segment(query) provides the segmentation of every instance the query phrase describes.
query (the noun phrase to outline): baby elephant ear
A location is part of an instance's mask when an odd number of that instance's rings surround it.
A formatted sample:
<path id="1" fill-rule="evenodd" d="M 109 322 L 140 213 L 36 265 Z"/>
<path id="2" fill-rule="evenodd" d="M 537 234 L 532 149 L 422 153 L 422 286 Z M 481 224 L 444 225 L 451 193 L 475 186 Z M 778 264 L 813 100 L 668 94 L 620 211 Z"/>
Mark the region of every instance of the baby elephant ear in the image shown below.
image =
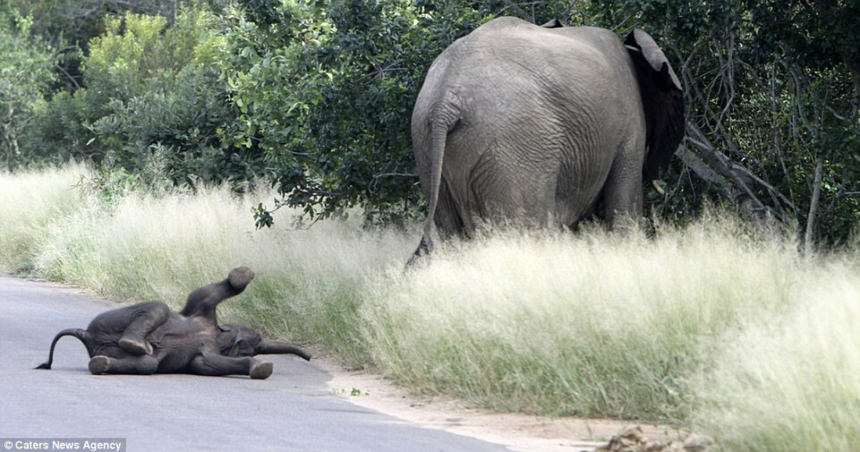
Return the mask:
<path id="1" fill-rule="evenodd" d="M 646 118 L 647 132 L 646 144 L 648 149 L 643 174 L 647 181 L 658 179 L 660 171 L 668 167 L 672 156 L 683 138 L 685 129 L 685 110 L 683 87 L 665 55 L 652 38 L 642 30 L 636 29 L 629 34 L 624 42 L 636 68 L 638 81 Z"/>
<path id="2" fill-rule="evenodd" d="M 239 355 L 241 348 L 242 343 L 245 339 L 244 334 L 240 330 L 235 337 L 233 341 L 229 350 L 225 355 L 231 357 L 235 357 Z"/>

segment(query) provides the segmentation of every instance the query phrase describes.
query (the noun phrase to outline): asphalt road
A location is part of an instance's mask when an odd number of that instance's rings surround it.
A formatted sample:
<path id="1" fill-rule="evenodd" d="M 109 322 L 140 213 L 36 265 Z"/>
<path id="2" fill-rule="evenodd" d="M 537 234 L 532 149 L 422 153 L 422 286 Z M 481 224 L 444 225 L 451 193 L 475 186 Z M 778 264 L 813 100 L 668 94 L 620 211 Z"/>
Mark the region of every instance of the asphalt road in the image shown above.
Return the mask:
<path id="1" fill-rule="evenodd" d="M 124 438 L 127 451 L 371 451 L 375 452 L 464 451 L 475 452 L 508 450 L 501 446 L 458 435 L 411 425 L 392 417 L 354 405 L 345 398 L 332 394 L 326 384 L 330 375 L 311 364 L 290 356 L 268 356 L 275 366 L 274 374 L 268 380 L 251 380 L 246 377 L 205 377 L 189 375 L 156 375 L 152 376 L 92 375 L 87 370 L 88 356 L 83 345 L 74 337 L 65 337 L 58 342 L 52 371 L 32 369 L 47 359 L 50 343 L 56 333 L 65 328 L 78 327 L 85 328 L 94 315 L 117 306 L 76 289 L 53 284 L 23 280 L 0 273 L 0 452 L 10 450 L 5 445 L 10 438 L 75 438 L 79 439 Z"/>

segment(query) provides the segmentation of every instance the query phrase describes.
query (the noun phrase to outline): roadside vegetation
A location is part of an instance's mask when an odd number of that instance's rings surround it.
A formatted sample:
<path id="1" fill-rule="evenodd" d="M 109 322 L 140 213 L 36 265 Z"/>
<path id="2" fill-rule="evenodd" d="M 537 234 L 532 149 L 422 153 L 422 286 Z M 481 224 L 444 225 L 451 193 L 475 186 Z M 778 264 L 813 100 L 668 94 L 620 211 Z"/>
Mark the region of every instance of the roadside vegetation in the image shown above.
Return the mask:
<path id="1" fill-rule="evenodd" d="M 708 204 L 731 204 L 747 217 L 770 217 L 797 227 L 804 246 L 836 246 L 849 239 L 860 216 L 860 38 L 856 32 L 860 6 L 856 1 L 803 1 L 705 0 L 691 3 L 650 0 L 431 1 L 421 0 L 91 0 L 7 0 L 0 7 L 0 168 L 11 172 L 35 164 L 88 161 L 101 171 L 139 173 L 155 167 L 161 177 L 143 181 L 191 187 L 222 183 L 251 188 L 259 180 L 272 181 L 277 193 L 254 206 L 258 226 L 278 224 L 272 214 L 281 206 L 301 211 L 308 219 L 334 217 L 351 209 L 375 224 L 407 223 L 422 216 L 425 206 L 414 164 L 409 127 L 412 108 L 430 64 L 448 45 L 496 16 L 516 16 L 539 25 L 556 18 L 567 26 L 585 25 L 609 28 L 622 37 L 637 27 L 647 31 L 661 45 L 686 90 L 687 137 L 663 177 L 668 194 L 646 198 L 646 214 L 679 226 L 694 220 Z"/>
<path id="2" fill-rule="evenodd" d="M 860 211 L 860 3 L 854 1 L 654 0 L 427 1 L 423 0 L 0 0 L 0 269 L 70 283 L 122 302 L 159 298 L 178 308 L 193 287 L 221 278 L 233 265 L 248 265 L 259 275 L 247 293 L 224 306 L 223 318 L 249 324 L 273 336 L 324 347 L 350 367 L 370 366 L 417 392 L 449 394 L 496 410 L 672 422 L 714 437 L 722 451 L 855 451 L 860 436 L 859 329 L 854 327 L 860 305 L 856 237 Z M 404 272 L 426 210 L 408 136 L 411 110 L 430 63 L 444 48 L 492 18 L 508 15 L 539 24 L 550 20 L 609 28 L 620 36 L 642 27 L 661 45 L 685 88 L 687 135 L 663 178 L 666 195 L 647 191 L 644 212 L 649 232 L 621 237 L 584 224 L 577 232 L 488 232 L 471 243 L 445 242 L 430 263 Z"/>
<path id="3" fill-rule="evenodd" d="M 855 255 L 850 261 L 835 258 L 808 274 L 812 279 L 796 288 L 791 297 L 793 304 L 791 309 L 762 322 L 746 321 L 741 332 L 717 352 L 711 371 L 704 376 L 698 396 L 702 405 L 693 424 L 717 438 L 725 451 L 857 451 L 860 432 L 855 426 L 860 408 L 860 384 L 856 377 L 860 369 L 860 333 L 856 324 L 860 311 L 860 285 L 857 260 Z"/>
<path id="4" fill-rule="evenodd" d="M 0 188 L 9 201 L 0 205 L 0 263 L 5 269 L 80 286 L 120 302 L 160 299 L 180 309 L 191 289 L 221 279 L 235 266 L 247 265 L 258 274 L 243 296 L 222 306 L 223 316 L 287 339 L 323 345 L 353 367 L 364 365 L 369 359 L 358 335 L 358 311 L 363 283 L 373 272 L 392 265 L 401 265 L 414 247 L 415 236 L 398 230 L 363 232 L 361 217 L 286 228 L 255 230 L 251 206 L 275 195 L 264 190 L 238 195 L 226 185 L 156 193 L 135 189 L 137 177 L 120 180 L 106 180 L 79 164 L 62 168 L 0 176 Z M 282 209 L 276 215 L 288 225 L 300 212 Z"/>
<path id="5" fill-rule="evenodd" d="M 193 287 L 221 278 L 234 265 L 248 265 L 259 275 L 246 293 L 224 305 L 223 320 L 243 322 L 282 338 L 323 346 L 350 367 L 371 367 L 416 392 L 456 396 L 477 405 L 504 411 L 670 422 L 714 437 L 725 451 L 853 450 L 858 434 L 857 412 L 860 339 L 854 325 L 860 309 L 857 256 L 850 252 L 803 256 L 791 232 L 751 230 L 725 213 L 713 213 L 684 228 L 660 225 L 653 237 L 612 235 L 587 225 L 579 233 L 490 231 L 474 242 L 445 244 L 430 261 L 406 272 L 403 266 L 419 238 L 419 228 L 366 228 L 360 215 L 294 228 L 256 229 L 249 213 L 258 200 L 273 195 L 261 189 L 238 195 L 226 185 L 156 193 L 128 189 L 130 182 L 107 182 L 81 164 L 0 176 L 0 188 L 9 202 L 0 203 L 0 264 L 5 270 L 72 283 L 119 301 L 161 299 L 178 308 Z M 299 211 L 280 209 L 278 220 L 288 224 Z"/>

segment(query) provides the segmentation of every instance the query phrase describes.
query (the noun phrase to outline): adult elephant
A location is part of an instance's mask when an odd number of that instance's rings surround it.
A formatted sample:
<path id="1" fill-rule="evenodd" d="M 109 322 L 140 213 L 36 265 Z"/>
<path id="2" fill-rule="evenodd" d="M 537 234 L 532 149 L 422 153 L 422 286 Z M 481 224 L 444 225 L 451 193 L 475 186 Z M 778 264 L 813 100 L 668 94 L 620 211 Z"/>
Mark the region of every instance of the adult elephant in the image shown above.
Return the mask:
<path id="1" fill-rule="evenodd" d="M 413 259 L 432 250 L 431 229 L 434 220 L 444 237 L 454 234 L 469 237 L 479 222 L 536 226 L 556 223 L 568 226 L 593 213 L 603 218 L 610 227 L 642 217 L 643 178 L 654 181 L 669 162 L 684 134 L 684 106 L 682 86 L 662 51 L 648 34 L 636 29 L 622 42 L 612 31 L 590 27 L 558 27 L 556 22 L 542 27 L 507 16 L 490 21 L 448 47 L 430 66 L 412 115 L 412 137 L 419 177 L 430 207 L 422 239 Z"/>
<path id="2" fill-rule="evenodd" d="M 265 340 L 254 330 L 236 324 L 218 325 L 216 308 L 222 301 L 242 293 L 254 277 L 254 273 L 246 267 L 237 267 L 231 271 L 226 279 L 200 287 L 191 292 L 182 311 L 178 313 L 172 312 L 165 303 L 156 301 L 141 303 L 105 312 L 94 318 L 86 329 L 75 328 L 63 330 L 55 336 L 50 348 L 49 359 L 37 369 L 51 369 L 55 345 L 62 336 L 74 336 L 84 344 L 90 356 L 89 369 L 93 374 L 128 374 L 187 373 L 216 376 L 227 375 L 247 375 L 255 379 L 267 379 L 273 371 L 272 363 L 251 358 L 259 354 L 295 354 L 309 361 L 311 355 L 296 347 L 282 342 Z"/>

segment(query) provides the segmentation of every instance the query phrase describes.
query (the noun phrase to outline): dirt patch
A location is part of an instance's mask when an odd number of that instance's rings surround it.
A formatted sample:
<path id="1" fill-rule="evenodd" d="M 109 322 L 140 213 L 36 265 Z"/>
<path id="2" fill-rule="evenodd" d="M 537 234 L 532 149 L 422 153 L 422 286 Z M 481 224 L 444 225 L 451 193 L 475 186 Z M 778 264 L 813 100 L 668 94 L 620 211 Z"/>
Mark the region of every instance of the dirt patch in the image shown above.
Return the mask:
<path id="1" fill-rule="evenodd" d="M 543 452 L 616 451 L 633 452 L 649 450 L 643 447 L 664 444 L 668 447 L 682 444 L 689 434 L 667 426 L 655 425 L 643 425 L 631 426 L 631 422 L 594 419 L 562 418 L 516 414 L 501 414 L 466 406 L 463 402 L 440 397 L 428 398 L 417 397 L 381 376 L 363 371 L 346 371 L 330 358 L 314 358 L 315 364 L 330 373 L 333 377 L 329 384 L 333 393 L 343 396 L 358 405 L 381 412 L 424 427 L 439 429 L 507 446 L 514 451 Z M 684 451 L 690 449 L 678 448 L 653 449 L 653 450 Z M 615 448 L 605 448 L 614 444 L 609 441 L 615 439 Z"/>
<path id="2" fill-rule="evenodd" d="M 683 442 L 679 440 L 655 440 L 646 436 L 641 426 L 626 427 L 621 433 L 612 437 L 610 441 L 605 445 L 597 448 L 595 452 L 706 452 L 706 446 L 711 442 L 708 439 L 697 435 L 689 435 Z"/>

